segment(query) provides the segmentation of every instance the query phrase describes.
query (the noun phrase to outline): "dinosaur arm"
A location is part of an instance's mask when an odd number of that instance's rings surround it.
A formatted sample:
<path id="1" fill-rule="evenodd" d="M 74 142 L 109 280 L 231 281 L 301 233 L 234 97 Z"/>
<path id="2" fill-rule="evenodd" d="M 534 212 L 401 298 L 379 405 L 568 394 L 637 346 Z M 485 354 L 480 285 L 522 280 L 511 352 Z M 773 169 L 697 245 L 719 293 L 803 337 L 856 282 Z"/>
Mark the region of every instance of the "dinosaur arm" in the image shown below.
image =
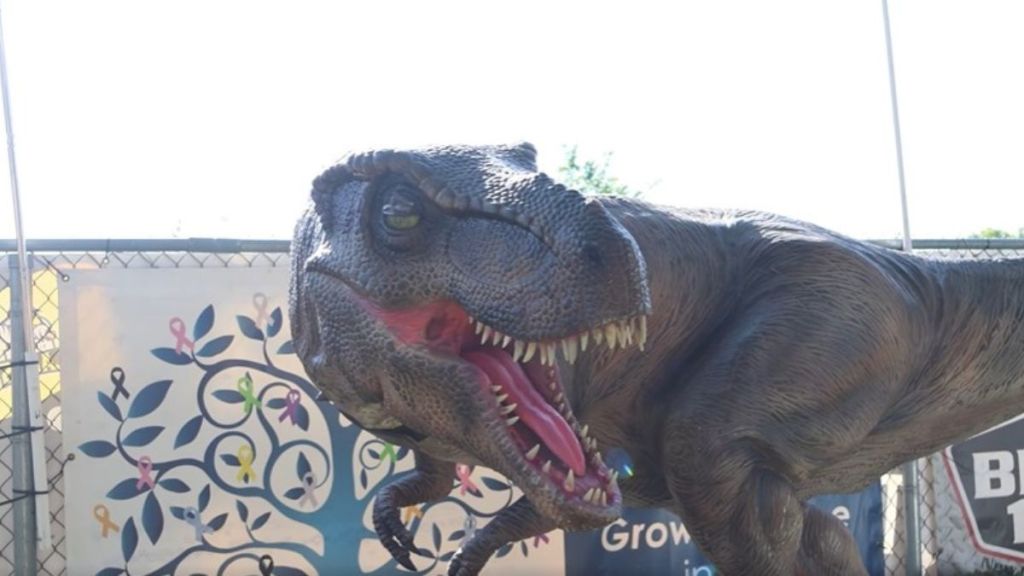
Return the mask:
<path id="1" fill-rule="evenodd" d="M 435 459 L 420 451 L 414 451 L 416 467 L 412 474 L 383 488 L 377 495 L 373 510 L 373 519 L 374 527 L 383 545 L 400 564 L 412 571 L 416 570 L 410 559 L 410 552 L 416 551 L 412 535 L 403 524 L 400 517 L 400 508 L 440 499 L 452 490 L 454 475 L 454 464 Z"/>
<path id="2" fill-rule="evenodd" d="M 461 548 L 455 554 L 448 568 L 448 576 L 472 576 L 478 574 L 492 554 L 506 544 L 545 533 L 557 527 L 555 521 L 540 514 L 531 502 L 523 497 L 497 515 L 493 520 L 480 530 Z"/>

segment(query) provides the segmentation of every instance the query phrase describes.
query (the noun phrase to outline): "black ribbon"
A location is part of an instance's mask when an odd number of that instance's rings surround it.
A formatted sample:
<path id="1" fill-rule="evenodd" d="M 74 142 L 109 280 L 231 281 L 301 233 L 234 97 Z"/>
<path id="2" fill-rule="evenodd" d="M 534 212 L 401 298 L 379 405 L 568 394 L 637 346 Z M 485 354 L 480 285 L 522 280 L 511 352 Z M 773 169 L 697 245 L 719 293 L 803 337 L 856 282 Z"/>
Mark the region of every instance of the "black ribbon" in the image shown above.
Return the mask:
<path id="1" fill-rule="evenodd" d="M 114 367 L 111 371 L 110 378 L 114 388 L 112 399 L 116 401 L 120 393 L 127 399 L 130 399 L 130 394 L 124 386 L 125 380 L 125 373 L 121 367 Z"/>

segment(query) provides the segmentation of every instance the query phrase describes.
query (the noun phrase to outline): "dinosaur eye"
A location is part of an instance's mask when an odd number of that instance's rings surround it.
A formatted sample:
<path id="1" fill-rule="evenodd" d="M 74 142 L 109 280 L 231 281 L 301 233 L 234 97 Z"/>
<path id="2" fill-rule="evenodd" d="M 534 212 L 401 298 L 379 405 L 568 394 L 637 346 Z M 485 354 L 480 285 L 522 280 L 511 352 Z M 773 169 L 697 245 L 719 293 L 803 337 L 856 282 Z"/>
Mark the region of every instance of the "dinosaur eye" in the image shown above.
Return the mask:
<path id="1" fill-rule="evenodd" d="M 419 225 L 421 218 L 419 204 L 409 191 L 403 190 L 396 190 L 385 203 L 382 209 L 383 222 L 390 229 L 396 231 L 404 231 L 412 229 Z"/>

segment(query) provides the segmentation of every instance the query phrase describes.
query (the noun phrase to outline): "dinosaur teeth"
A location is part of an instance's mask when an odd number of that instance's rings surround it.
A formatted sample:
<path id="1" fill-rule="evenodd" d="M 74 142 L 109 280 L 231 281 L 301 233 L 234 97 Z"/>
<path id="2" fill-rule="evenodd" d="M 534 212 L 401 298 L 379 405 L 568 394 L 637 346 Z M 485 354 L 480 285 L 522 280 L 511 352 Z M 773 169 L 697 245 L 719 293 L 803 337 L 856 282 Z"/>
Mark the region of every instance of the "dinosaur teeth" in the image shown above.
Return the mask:
<path id="1" fill-rule="evenodd" d="M 585 424 L 580 430 L 580 434 L 583 439 L 586 440 L 588 436 L 589 425 Z"/>
<path id="2" fill-rule="evenodd" d="M 537 344 L 534 342 L 529 342 L 526 347 L 525 354 L 522 361 L 526 363 L 530 361 L 536 352 L 537 348 Z"/>
<path id="3" fill-rule="evenodd" d="M 595 495 L 595 488 L 591 488 L 587 490 L 587 491 L 584 495 L 583 500 L 587 502 L 592 502 L 592 500 Z"/>
<path id="4" fill-rule="evenodd" d="M 647 316 L 640 316 L 640 329 L 639 346 L 642 352 L 646 343 L 647 337 Z"/>
<path id="5" fill-rule="evenodd" d="M 606 492 L 602 489 L 599 488 L 598 491 L 600 499 L 600 504 L 603 506 L 607 506 L 607 496 Z"/>
<path id="6" fill-rule="evenodd" d="M 519 421 L 520 418 L 518 416 L 514 416 L 507 419 L 506 420 L 507 425 L 511 427 L 512 426 Z"/>
<path id="7" fill-rule="evenodd" d="M 508 344 L 511 342 L 512 338 L 508 335 L 503 335 L 502 340 L 501 347 L 503 348 L 507 348 Z"/>
<path id="8" fill-rule="evenodd" d="M 524 345 L 522 341 L 516 340 L 514 343 L 513 360 L 518 362 L 523 355 L 524 349 Z"/>
<path id="9" fill-rule="evenodd" d="M 567 474 L 564 481 L 563 485 L 566 491 L 573 492 L 575 487 L 575 478 L 574 473 L 572 469 L 570 469 Z"/>
<path id="10" fill-rule="evenodd" d="M 580 336 L 580 341 L 581 351 L 584 352 L 586 351 L 589 341 L 590 334 L 589 331 L 584 331 Z"/>
<path id="11" fill-rule="evenodd" d="M 496 394 L 502 391 L 503 389 L 501 385 L 499 385 L 495 384 L 491 386 L 492 392 L 496 393 Z"/>
<path id="12" fill-rule="evenodd" d="M 516 409 L 518 405 L 515 403 L 513 403 L 509 405 L 502 408 L 501 409 L 501 413 L 502 415 L 506 415 L 512 412 Z"/>
<path id="13" fill-rule="evenodd" d="M 542 467 L 542 471 L 546 474 L 550 473 L 551 465 L 551 461 L 549 460 L 548 459 Z"/>
<path id="14" fill-rule="evenodd" d="M 617 481 L 619 474 L 618 470 L 613 469 L 611 472 L 611 479 L 612 483 L 618 482 Z"/>
<path id="15" fill-rule="evenodd" d="M 476 334 L 476 335 L 480 335 L 481 333 L 484 329 L 484 324 L 478 321 L 477 321 L 474 329 Z"/>
<path id="16" fill-rule="evenodd" d="M 506 392 L 497 396 L 497 400 L 499 404 L 503 403 L 509 396 Z"/>
<path id="17" fill-rule="evenodd" d="M 492 333 L 492 329 L 488 326 L 485 326 L 482 332 L 481 339 L 482 344 L 486 345 L 490 339 Z"/>
<path id="18" fill-rule="evenodd" d="M 595 344 L 598 345 L 602 344 L 604 336 L 604 331 L 600 328 L 596 328 L 591 331 L 595 340 Z"/>
<path id="19" fill-rule="evenodd" d="M 559 392 L 554 399 L 555 402 L 561 403 L 561 402 L 564 398 L 564 394 L 561 392 Z"/>
<path id="20" fill-rule="evenodd" d="M 612 323 L 610 323 L 605 326 L 604 333 L 608 346 L 611 350 L 615 349 L 617 342 L 618 333 L 618 329 L 616 325 Z"/>
<path id="21" fill-rule="evenodd" d="M 538 454 L 540 449 L 540 445 L 538 442 L 532 449 L 525 453 L 526 459 L 532 461 Z"/>

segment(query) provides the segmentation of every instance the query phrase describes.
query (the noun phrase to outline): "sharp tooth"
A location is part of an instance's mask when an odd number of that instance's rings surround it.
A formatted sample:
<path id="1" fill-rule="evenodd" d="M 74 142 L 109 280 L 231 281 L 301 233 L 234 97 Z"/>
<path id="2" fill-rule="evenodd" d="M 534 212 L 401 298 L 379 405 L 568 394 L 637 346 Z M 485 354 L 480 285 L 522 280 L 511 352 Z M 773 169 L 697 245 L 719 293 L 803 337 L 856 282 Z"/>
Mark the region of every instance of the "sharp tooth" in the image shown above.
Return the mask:
<path id="1" fill-rule="evenodd" d="M 561 392 L 559 392 L 554 399 L 555 402 L 559 402 L 560 403 L 564 398 L 564 394 Z"/>
<path id="2" fill-rule="evenodd" d="M 502 408 L 501 411 L 502 415 L 506 415 L 512 412 L 517 408 L 517 403 L 513 403 L 509 405 Z"/>
<path id="3" fill-rule="evenodd" d="M 639 344 L 642 351 L 647 340 L 647 316 L 640 316 L 640 329 Z"/>
<path id="4" fill-rule="evenodd" d="M 607 506 L 607 496 L 606 492 L 602 489 L 598 489 L 598 491 L 600 499 L 600 504 L 603 506 Z"/>
<path id="5" fill-rule="evenodd" d="M 569 414 L 568 413 L 567 407 L 565 403 L 564 402 L 560 402 L 558 407 L 561 412 L 565 415 Z"/>
<path id="6" fill-rule="evenodd" d="M 596 328 L 592 330 L 596 345 L 601 345 L 603 341 L 604 335 L 604 331 L 600 328 Z"/>
<path id="7" fill-rule="evenodd" d="M 474 322 L 474 318 L 471 316 L 468 317 L 468 322 L 469 324 L 473 324 Z"/>
<path id="8" fill-rule="evenodd" d="M 548 345 L 548 357 L 550 366 L 554 366 L 556 358 L 556 344 L 552 343 Z"/>
<path id="9" fill-rule="evenodd" d="M 577 358 L 578 350 L 578 340 L 574 337 L 570 337 L 567 339 L 568 343 L 567 345 L 568 349 L 567 359 L 570 364 L 574 364 Z"/>
<path id="10" fill-rule="evenodd" d="M 519 417 L 518 416 L 514 416 L 507 419 L 506 418 L 507 425 L 510 426 L 514 425 L 515 423 L 519 421 Z"/>
<path id="11" fill-rule="evenodd" d="M 612 471 L 611 469 L 611 478 L 612 482 L 616 482 L 619 475 L 619 473 L 617 470 L 613 469 Z"/>
<path id="12" fill-rule="evenodd" d="M 619 329 L 625 334 L 625 341 L 629 346 L 633 346 L 633 327 L 631 323 L 627 322 L 623 322 L 623 326 Z"/>
<path id="13" fill-rule="evenodd" d="M 551 466 L 551 461 L 549 460 L 545 462 L 545 463 L 542 467 L 542 471 L 546 474 L 550 472 Z"/>
<path id="14" fill-rule="evenodd" d="M 514 348 L 513 357 L 514 361 L 518 362 L 523 355 L 524 345 L 522 341 L 516 340 L 514 343 Z"/>
<path id="15" fill-rule="evenodd" d="M 476 323 L 475 330 L 476 335 L 480 335 L 484 328 L 484 324 L 478 321 Z"/>
<path id="16" fill-rule="evenodd" d="M 595 493 L 595 488 L 591 488 L 589 489 L 588 489 L 583 498 L 583 500 L 587 502 L 591 502 L 591 498 L 595 496 L 594 491 Z"/>
<path id="17" fill-rule="evenodd" d="M 585 352 L 589 343 L 590 333 L 589 331 L 584 331 L 580 336 L 580 341 L 581 351 Z"/>
<path id="18" fill-rule="evenodd" d="M 605 335 L 607 342 L 608 347 L 612 350 L 614 350 L 616 346 L 616 342 L 618 329 L 614 323 L 610 323 L 605 326 Z"/>
<path id="19" fill-rule="evenodd" d="M 506 392 L 502 394 L 497 396 L 497 400 L 499 404 L 504 402 L 509 396 Z"/>
<path id="20" fill-rule="evenodd" d="M 540 448 L 540 444 L 538 443 L 530 450 L 525 454 L 527 460 L 532 460 L 538 455 Z"/>
<path id="21" fill-rule="evenodd" d="M 503 335 L 502 340 L 501 347 L 503 348 L 507 348 L 508 344 L 511 342 L 512 338 L 508 335 Z"/>
<path id="22" fill-rule="evenodd" d="M 482 333 L 481 340 L 482 344 L 487 344 L 490 339 L 491 334 L 492 330 L 489 326 L 485 326 Z"/>
<path id="23" fill-rule="evenodd" d="M 557 390 L 557 384 L 554 380 L 550 380 L 548 385 L 550 390 L 554 392 L 555 391 Z"/>
<path id="24" fill-rule="evenodd" d="M 569 492 L 573 492 L 575 487 L 575 479 L 574 474 L 572 469 L 570 469 L 567 474 L 564 481 L 564 486 L 565 490 Z"/>
<path id="25" fill-rule="evenodd" d="M 590 426 L 586 424 L 581 428 L 580 433 L 582 438 L 587 439 L 588 431 Z"/>
<path id="26" fill-rule="evenodd" d="M 502 386 L 500 385 L 496 385 L 496 384 L 491 386 L 492 392 L 497 393 L 502 391 Z"/>
<path id="27" fill-rule="evenodd" d="M 540 359 L 542 365 L 547 365 L 547 348 L 545 345 L 541 344 L 539 349 Z"/>
<path id="28" fill-rule="evenodd" d="M 537 349 L 537 344 L 534 342 L 529 342 L 526 347 L 525 354 L 522 361 L 525 363 L 530 361 L 534 355 Z"/>
<path id="29" fill-rule="evenodd" d="M 603 466 L 603 460 L 601 455 L 600 452 L 595 452 L 593 459 L 596 465 L 599 466 Z"/>

